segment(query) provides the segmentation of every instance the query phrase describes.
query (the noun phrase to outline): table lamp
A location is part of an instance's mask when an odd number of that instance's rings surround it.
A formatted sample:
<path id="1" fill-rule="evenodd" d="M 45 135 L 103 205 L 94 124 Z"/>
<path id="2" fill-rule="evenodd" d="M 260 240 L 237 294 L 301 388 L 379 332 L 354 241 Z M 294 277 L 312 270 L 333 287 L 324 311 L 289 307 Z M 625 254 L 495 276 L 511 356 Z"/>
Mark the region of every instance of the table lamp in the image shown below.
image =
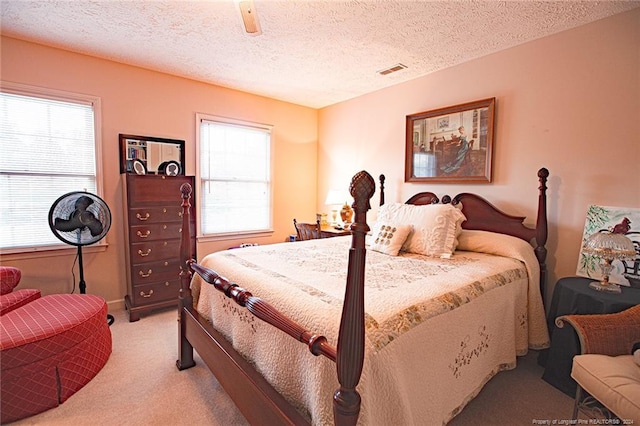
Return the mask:
<path id="1" fill-rule="evenodd" d="M 585 241 L 583 245 L 583 253 L 598 257 L 605 261 L 601 264 L 602 276 L 601 281 L 594 281 L 588 285 L 596 290 L 617 293 L 621 292 L 620 286 L 609 282 L 609 276 L 613 268 L 612 265 L 613 260 L 634 259 L 636 253 L 632 241 L 623 234 L 606 231 L 591 234 Z"/>
<path id="2" fill-rule="evenodd" d="M 331 189 L 328 194 L 326 199 L 325 204 L 332 206 L 332 221 L 331 225 L 335 226 L 335 225 L 339 224 L 338 217 L 338 212 L 340 212 L 341 221 L 346 225 L 350 223 L 353 215 L 353 211 L 347 202 L 352 199 L 348 191 Z"/>

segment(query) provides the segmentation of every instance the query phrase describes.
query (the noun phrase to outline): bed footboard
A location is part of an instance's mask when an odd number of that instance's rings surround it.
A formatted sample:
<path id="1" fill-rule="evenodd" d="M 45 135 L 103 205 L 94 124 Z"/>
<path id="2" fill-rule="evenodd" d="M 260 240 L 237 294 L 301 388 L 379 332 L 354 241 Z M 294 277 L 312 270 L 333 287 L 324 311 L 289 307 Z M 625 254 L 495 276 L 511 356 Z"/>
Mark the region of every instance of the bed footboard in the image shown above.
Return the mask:
<path id="1" fill-rule="evenodd" d="M 176 363 L 179 370 L 195 366 L 193 350 L 196 350 L 250 423 L 273 424 L 302 424 L 307 422 L 244 358 L 235 351 L 229 342 L 195 311 L 190 288 L 190 282 L 194 272 L 238 304 L 246 308 L 254 315 L 303 343 L 307 344 L 312 354 L 325 356 L 336 363 L 339 386 L 333 397 L 335 425 L 356 425 L 360 410 L 360 396 L 356 389 L 361 376 L 364 358 L 364 313 L 365 235 L 370 229 L 366 221 L 366 213 L 370 208 L 370 200 L 375 191 L 375 182 L 367 172 L 361 171 L 354 176 L 349 189 L 354 199 L 355 220 L 352 226 L 352 243 L 349 253 L 348 273 L 337 347 L 331 347 L 324 336 L 308 330 L 285 316 L 266 301 L 254 295 L 211 270 L 196 263 L 191 254 L 189 217 L 191 188 L 187 183 L 182 186 L 183 229 L 181 251 L 182 270 L 179 298 L 179 358 Z"/>

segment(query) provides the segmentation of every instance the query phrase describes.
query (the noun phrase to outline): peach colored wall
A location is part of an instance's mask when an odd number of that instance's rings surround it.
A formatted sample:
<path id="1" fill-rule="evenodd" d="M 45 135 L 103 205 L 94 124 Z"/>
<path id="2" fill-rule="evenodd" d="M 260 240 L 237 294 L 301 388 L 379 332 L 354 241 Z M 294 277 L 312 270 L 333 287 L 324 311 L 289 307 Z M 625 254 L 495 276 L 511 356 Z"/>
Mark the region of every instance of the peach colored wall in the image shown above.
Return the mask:
<path id="1" fill-rule="evenodd" d="M 83 254 L 88 293 L 98 294 L 119 307 L 126 292 L 122 189 L 119 171 L 119 133 L 124 133 L 186 140 L 186 174 L 195 174 L 195 113 L 203 113 L 274 125 L 274 232 L 270 238 L 246 238 L 198 244 L 198 256 L 248 241 L 264 244 L 283 241 L 293 232 L 292 217 L 315 219 L 317 148 L 317 110 L 207 84 L 14 39 L 1 37 L 2 61 L 0 79 L 7 81 L 98 96 L 102 101 L 102 132 L 104 183 L 104 197 L 111 209 L 113 217 L 112 227 L 106 238 L 109 247 L 103 252 Z M 23 270 L 22 287 L 39 287 L 45 294 L 71 291 L 71 272 L 75 250 L 62 255 L 26 258 L 2 255 L 1 264 L 15 265 Z"/>
<path id="2" fill-rule="evenodd" d="M 347 184 L 352 174 L 364 168 L 376 178 L 381 173 L 386 174 L 387 201 L 404 201 L 415 192 L 429 190 L 441 195 L 453 195 L 468 190 L 484 195 L 498 207 L 514 214 L 535 218 L 537 198 L 537 169 L 543 166 L 549 168 L 548 214 L 550 225 L 548 264 L 551 285 L 559 277 L 575 274 L 587 206 L 591 204 L 640 208 L 639 172 L 640 156 L 640 8 L 629 12 L 487 56 L 417 79 L 322 109 L 319 118 L 318 205 L 328 188 Z M 496 96 L 497 100 L 496 136 L 493 162 L 493 183 L 472 185 L 404 183 L 405 115 Z"/>

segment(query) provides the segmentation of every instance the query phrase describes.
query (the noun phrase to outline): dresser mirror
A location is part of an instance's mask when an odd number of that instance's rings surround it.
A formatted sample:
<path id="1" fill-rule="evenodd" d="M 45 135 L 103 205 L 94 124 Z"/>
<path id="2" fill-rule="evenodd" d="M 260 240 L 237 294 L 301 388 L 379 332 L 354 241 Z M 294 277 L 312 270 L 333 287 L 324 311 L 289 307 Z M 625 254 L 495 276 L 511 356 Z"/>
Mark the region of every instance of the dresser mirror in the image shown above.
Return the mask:
<path id="1" fill-rule="evenodd" d="M 185 141 L 183 140 L 161 138 L 145 136 L 119 134 L 120 148 L 120 173 L 125 173 L 163 175 L 184 175 L 185 153 Z"/>

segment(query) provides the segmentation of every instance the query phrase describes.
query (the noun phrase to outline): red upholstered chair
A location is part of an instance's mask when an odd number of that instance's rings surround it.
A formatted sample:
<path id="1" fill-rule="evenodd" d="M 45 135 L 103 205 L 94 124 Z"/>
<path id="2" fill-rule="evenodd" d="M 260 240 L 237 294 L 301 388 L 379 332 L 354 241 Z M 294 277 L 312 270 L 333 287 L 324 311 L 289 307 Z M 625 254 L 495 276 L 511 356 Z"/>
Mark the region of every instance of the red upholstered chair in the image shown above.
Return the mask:
<path id="1" fill-rule="evenodd" d="M 0 296 L 3 311 L 0 317 L 0 420 L 2 424 L 33 415 L 59 405 L 89 382 L 106 364 L 112 349 L 112 336 L 106 319 L 107 307 L 105 300 L 94 295 L 78 294 L 59 294 L 40 297 L 38 289 L 27 298 L 14 297 L 20 291 L 12 291 L 20 280 L 20 271 L 14 268 L 0 267 L 2 291 L 10 290 Z M 13 298 L 18 300 L 5 305 L 4 301 Z"/>
<path id="2" fill-rule="evenodd" d="M 19 284 L 21 277 L 21 272 L 18 268 L 5 266 L 0 266 L 0 316 L 10 311 L 26 304 L 40 297 L 41 294 L 39 290 L 35 289 L 23 289 L 14 291 L 14 288 Z"/>

